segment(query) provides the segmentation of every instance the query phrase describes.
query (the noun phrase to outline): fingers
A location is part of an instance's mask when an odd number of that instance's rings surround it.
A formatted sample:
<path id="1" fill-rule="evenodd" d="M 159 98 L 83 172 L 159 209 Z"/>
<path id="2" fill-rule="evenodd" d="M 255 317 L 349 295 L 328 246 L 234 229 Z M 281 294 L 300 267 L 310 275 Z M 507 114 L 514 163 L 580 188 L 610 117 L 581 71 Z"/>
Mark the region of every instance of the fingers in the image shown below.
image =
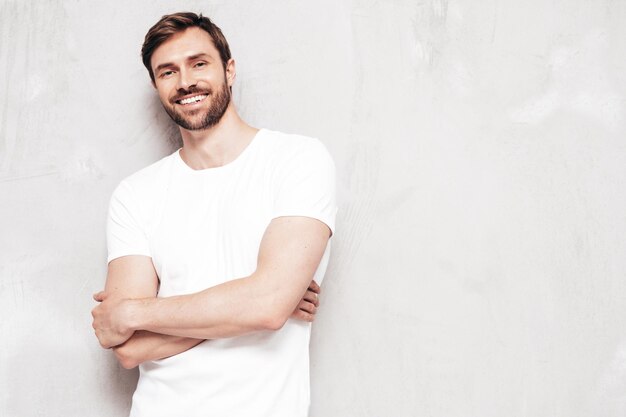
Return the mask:
<path id="1" fill-rule="evenodd" d="M 297 309 L 292 315 L 292 317 L 298 320 L 303 321 L 309 322 L 313 322 L 315 318 L 315 315 L 299 309 Z"/>
<path id="2" fill-rule="evenodd" d="M 301 300 L 300 302 L 290 317 L 303 321 L 312 322 L 315 320 L 315 316 L 317 312 L 317 305 L 311 302 L 305 300 Z"/>
<path id="3" fill-rule="evenodd" d="M 315 280 L 312 280 L 309 286 L 308 290 L 313 292 L 320 295 L 321 289 L 320 287 Z"/>
<path id="4" fill-rule="evenodd" d="M 303 297 L 303 301 L 305 301 L 309 302 L 313 304 L 317 307 L 319 306 L 319 295 L 313 291 L 307 290 L 307 291 Z"/>
<path id="5" fill-rule="evenodd" d="M 310 314 L 315 315 L 317 311 L 317 306 L 313 303 L 303 300 L 299 303 L 298 308 L 298 310 L 303 311 Z"/>
<path id="6" fill-rule="evenodd" d="M 106 298 L 106 293 L 103 291 L 99 291 L 101 292 L 96 293 L 93 295 L 93 299 L 96 301 L 101 302 Z"/>
<path id="7" fill-rule="evenodd" d="M 108 349 L 110 348 L 104 340 L 104 338 L 102 334 L 102 332 L 97 329 L 95 329 L 95 334 L 101 347 L 104 349 Z"/>

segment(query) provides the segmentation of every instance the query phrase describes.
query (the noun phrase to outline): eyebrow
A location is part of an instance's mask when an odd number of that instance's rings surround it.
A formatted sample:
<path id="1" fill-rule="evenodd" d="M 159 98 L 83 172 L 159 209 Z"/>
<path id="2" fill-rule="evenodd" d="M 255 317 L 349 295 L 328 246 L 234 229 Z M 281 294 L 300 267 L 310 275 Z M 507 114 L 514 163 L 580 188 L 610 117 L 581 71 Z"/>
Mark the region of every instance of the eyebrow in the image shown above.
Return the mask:
<path id="1" fill-rule="evenodd" d="M 186 58 L 186 61 L 191 61 L 195 60 L 199 58 L 206 58 L 211 59 L 211 58 L 208 54 L 204 53 L 199 53 L 190 56 Z M 155 68 L 154 72 L 156 73 L 165 68 L 173 67 L 176 65 L 173 63 L 169 62 L 167 63 L 160 64 Z"/>

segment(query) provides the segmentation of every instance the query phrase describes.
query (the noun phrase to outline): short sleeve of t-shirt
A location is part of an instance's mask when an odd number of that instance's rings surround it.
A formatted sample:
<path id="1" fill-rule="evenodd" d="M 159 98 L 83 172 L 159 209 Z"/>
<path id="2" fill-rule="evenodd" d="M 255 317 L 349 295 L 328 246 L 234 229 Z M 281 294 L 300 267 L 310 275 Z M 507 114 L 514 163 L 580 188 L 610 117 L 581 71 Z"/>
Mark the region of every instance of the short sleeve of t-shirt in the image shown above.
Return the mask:
<path id="1" fill-rule="evenodd" d="M 107 262 L 119 257 L 129 255 L 140 255 L 151 256 L 147 236 L 144 228 L 140 222 L 140 212 L 134 195 L 131 186 L 123 180 L 113 193 L 110 203 L 107 224 L 107 243 L 108 253 Z"/>
<path id="2" fill-rule="evenodd" d="M 335 193 L 335 168 L 332 158 L 322 143 L 316 139 L 307 138 L 290 157 L 279 170 L 278 186 L 275 201 L 273 217 L 290 216 L 301 216 L 315 218 L 325 223 L 333 234 L 335 229 L 335 220 L 337 209 Z"/>

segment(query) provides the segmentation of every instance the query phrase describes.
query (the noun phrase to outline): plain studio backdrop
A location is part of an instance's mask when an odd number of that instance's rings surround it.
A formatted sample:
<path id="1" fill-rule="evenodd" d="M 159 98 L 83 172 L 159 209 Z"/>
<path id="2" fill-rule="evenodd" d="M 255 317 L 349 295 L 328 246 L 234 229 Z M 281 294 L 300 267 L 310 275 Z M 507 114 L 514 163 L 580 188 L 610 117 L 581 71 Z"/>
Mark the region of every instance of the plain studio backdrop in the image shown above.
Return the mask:
<path id="1" fill-rule="evenodd" d="M 179 134 L 160 107 L 139 54 L 145 31 L 164 14 L 180 11 L 202 12 L 216 21 L 230 42 L 238 71 L 233 97 L 244 118 L 256 126 L 319 137 L 327 146 L 337 164 L 339 211 L 331 264 L 324 283 L 322 305 L 311 342 L 312 417 L 572 417 L 626 416 L 626 1 L 545 0 L 277 1 L 0 1 L 0 413 L 2 417 L 60 416 L 125 417 L 138 373 L 120 368 L 109 351 L 101 350 L 91 330 L 91 295 L 103 287 L 105 275 L 105 218 L 110 193 L 122 178 L 175 150 Z"/>

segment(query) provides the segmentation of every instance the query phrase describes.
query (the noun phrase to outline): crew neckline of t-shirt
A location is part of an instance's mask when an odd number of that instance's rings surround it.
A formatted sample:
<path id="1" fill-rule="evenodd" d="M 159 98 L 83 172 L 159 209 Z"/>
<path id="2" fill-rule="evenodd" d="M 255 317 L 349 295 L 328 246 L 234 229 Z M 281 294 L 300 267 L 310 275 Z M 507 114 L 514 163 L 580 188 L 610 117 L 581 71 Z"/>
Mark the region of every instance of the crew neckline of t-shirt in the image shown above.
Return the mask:
<path id="1" fill-rule="evenodd" d="M 256 133 L 250 142 L 234 160 L 222 166 L 202 169 L 197 170 L 190 167 L 182 158 L 180 154 L 182 147 L 177 150 L 174 154 L 174 158 L 176 162 L 183 170 L 192 174 L 193 175 L 208 175 L 226 172 L 236 167 L 244 160 L 245 160 L 259 141 L 261 135 L 266 129 L 261 127 Z"/>

